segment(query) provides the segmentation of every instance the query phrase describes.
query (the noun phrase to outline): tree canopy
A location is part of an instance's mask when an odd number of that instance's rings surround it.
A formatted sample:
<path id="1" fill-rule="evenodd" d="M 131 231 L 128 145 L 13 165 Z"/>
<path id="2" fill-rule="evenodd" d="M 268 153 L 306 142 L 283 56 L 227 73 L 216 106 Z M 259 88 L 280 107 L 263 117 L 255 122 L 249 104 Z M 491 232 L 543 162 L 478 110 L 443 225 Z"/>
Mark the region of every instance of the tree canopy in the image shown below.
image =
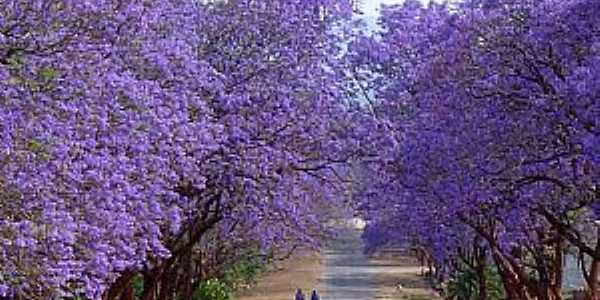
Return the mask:
<path id="1" fill-rule="evenodd" d="M 468 0 L 450 4 L 426 4 L 413 0 L 382 9 L 380 31 L 363 33 L 353 20 L 353 1 L 321 0 L 140 1 L 102 0 L 85 1 L 5 0 L 0 5 L 0 299 L 131 299 L 134 281 L 143 280 L 139 299 L 191 299 L 197 287 L 246 256 L 271 257 L 288 253 L 299 246 L 319 247 L 338 208 L 350 205 L 368 222 L 364 234 L 368 251 L 396 244 L 413 246 L 433 263 L 438 279 L 444 281 L 466 270 L 476 272 L 480 285 L 478 299 L 487 299 L 490 270 L 498 273 L 508 299 L 561 299 L 562 257 L 573 248 L 582 263 L 589 298 L 595 300 L 600 289 L 600 48 L 600 3 L 596 0 Z"/>

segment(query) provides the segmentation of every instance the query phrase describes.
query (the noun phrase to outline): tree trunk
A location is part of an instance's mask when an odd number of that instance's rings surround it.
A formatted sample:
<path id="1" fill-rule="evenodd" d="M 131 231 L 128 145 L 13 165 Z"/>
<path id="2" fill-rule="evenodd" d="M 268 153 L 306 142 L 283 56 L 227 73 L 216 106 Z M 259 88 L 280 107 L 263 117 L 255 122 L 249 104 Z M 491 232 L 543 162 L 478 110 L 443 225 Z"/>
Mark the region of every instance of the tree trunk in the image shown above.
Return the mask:
<path id="1" fill-rule="evenodd" d="M 135 292 L 133 287 L 130 283 L 125 289 L 121 295 L 119 299 L 120 300 L 135 300 Z"/>
<path id="2" fill-rule="evenodd" d="M 173 257 L 165 267 L 161 277 L 159 278 L 158 287 L 159 285 L 158 300 L 171 300 L 175 299 L 176 289 L 177 285 L 177 278 L 179 267 L 180 260 Z"/>
<path id="3" fill-rule="evenodd" d="M 563 239 L 559 238 L 555 244 L 553 264 L 552 263 L 553 274 L 552 283 L 550 289 L 551 289 L 550 294 L 555 300 L 562 300 L 562 293 L 563 271 L 563 262 L 564 250 L 563 252 L 564 243 Z"/>
<path id="4" fill-rule="evenodd" d="M 434 276 L 433 275 L 433 269 L 432 260 L 429 258 L 427 258 L 427 264 L 428 268 L 427 275 L 430 277 Z"/>
<path id="5" fill-rule="evenodd" d="M 155 300 L 156 298 L 157 292 L 159 292 L 160 281 L 163 276 L 163 272 L 168 266 L 168 262 L 165 262 L 166 266 L 157 266 L 154 268 L 145 272 L 144 272 L 143 276 L 144 280 L 144 289 L 140 300 Z"/>
<path id="6" fill-rule="evenodd" d="M 536 298 L 531 296 L 529 289 L 527 285 L 527 280 L 522 278 L 521 277 L 522 270 L 515 270 L 513 266 L 511 265 L 500 251 L 494 247 L 492 250 L 492 256 L 501 276 L 503 284 L 507 293 L 508 300 L 533 300 Z"/>
<path id="7" fill-rule="evenodd" d="M 105 295 L 104 299 L 109 300 L 116 300 L 121 299 L 122 295 L 127 289 L 131 287 L 131 283 L 136 274 L 135 272 L 124 272 L 109 288 Z"/>
<path id="8" fill-rule="evenodd" d="M 511 278 L 513 277 L 506 268 L 505 264 L 501 262 L 501 260 L 495 252 L 496 251 L 492 251 L 492 256 L 499 273 L 504 289 L 506 293 L 507 300 L 518 300 L 520 299 L 519 295 L 517 291 L 518 288 L 515 286 L 514 282 Z"/>
<path id="9" fill-rule="evenodd" d="M 486 272 L 487 264 L 487 257 L 486 253 L 485 248 L 476 245 L 474 248 L 475 252 L 476 264 L 477 271 L 478 289 L 478 300 L 487 300 L 488 297 Z"/>
<path id="10" fill-rule="evenodd" d="M 595 258 L 592 261 L 590 272 L 589 274 L 590 280 L 588 284 L 589 286 L 589 300 L 600 300 L 600 259 Z M 597 248 L 600 248 L 598 245 Z"/>
<path id="11" fill-rule="evenodd" d="M 194 290 L 193 278 L 195 277 L 193 272 L 194 272 L 192 255 L 193 255 L 192 249 L 190 249 L 184 258 L 182 262 L 184 264 L 183 268 L 183 284 L 181 291 L 183 294 L 184 299 L 192 299 L 193 294 Z"/>
<path id="12" fill-rule="evenodd" d="M 593 254 L 590 259 L 592 259 L 589 273 L 587 275 L 585 269 L 585 265 L 584 254 L 580 252 L 581 267 L 588 287 L 587 296 L 587 300 L 600 300 L 600 225 L 597 229 L 597 235 L 595 248 Z"/>
<path id="13" fill-rule="evenodd" d="M 425 269 L 425 257 L 424 250 L 420 249 L 417 250 L 418 255 L 419 263 L 420 261 L 421 276 L 424 276 L 425 274 L 424 267 Z"/>

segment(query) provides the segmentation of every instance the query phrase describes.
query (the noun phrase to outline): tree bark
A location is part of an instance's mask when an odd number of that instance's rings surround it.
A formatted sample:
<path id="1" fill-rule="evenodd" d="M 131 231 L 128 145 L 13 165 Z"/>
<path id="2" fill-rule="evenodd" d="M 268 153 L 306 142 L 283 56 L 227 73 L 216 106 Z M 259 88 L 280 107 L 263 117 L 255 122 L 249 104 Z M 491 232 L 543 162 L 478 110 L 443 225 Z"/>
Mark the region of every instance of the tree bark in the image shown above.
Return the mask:
<path id="1" fill-rule="evenodd" d="M 103 299 L 110 300 L 120 300 L 122 296 L 127 289 L 131 287 L 131 283 L 133 279 L 137 273 L 133 272 L 124 272 L 110 287 L 106 293 Z"/>
<path id="2" fill-rule="evenodd" d="M 597 235 L 595 251 L 595 255 L 592 257 L 592 261 L 588 278 L 587 277 L 589 291 L 588 296 L 589 300 L 600 300 L 600 226 L 597 230 Z"/>
<path id="3" fill-rule="evenodd" d="M 553 277 L 552 284 L 550 288 L 551 289 L 550 293 L 555 300 L 562 300 L 562 292 L 563 274 L 563 270 L 564 242 L 562 238 L 558 238 L 555 245 L 553 263 L 552 267 L 553 271 Z"/>
<path id="4" fill-rule="evenodd" d="M 135 292 L 133 287 L 130 283 L 125 289 L 121 295 L 119 299 L 120 300 L 135 300 Z"/>
<path id="5" fill-rule="evenodd" d="M 516 274 L 510 271 L 510 267 L 504 262 L 500 255 L 496 250 L 492 250 L 492 257 L 499 272 L 501 279 L 503 285 L 506 292 L 507 300 L 522 300 L 519 290 L 520 290 L 519 285 L 516 279 Z"/>
<path id="6" fill-rule="evenodd" d="M 485 272 L 487 267 L 487 257 L 486 252 L 484 247 L 477 245 L 474 246 L 477 272 L 478 284 L 478 300 L 488 300 L 487 279 Z"/>

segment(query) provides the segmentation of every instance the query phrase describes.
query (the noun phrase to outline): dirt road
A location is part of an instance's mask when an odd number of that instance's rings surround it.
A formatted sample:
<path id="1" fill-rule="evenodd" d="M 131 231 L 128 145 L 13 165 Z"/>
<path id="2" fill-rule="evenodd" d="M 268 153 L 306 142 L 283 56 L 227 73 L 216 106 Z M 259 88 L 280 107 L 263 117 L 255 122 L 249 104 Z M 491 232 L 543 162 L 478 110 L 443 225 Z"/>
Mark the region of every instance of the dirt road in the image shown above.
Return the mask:
<path id="1" fill-rule="evenodd" d="M 308 293 L 316 286 L 322 300 L 370 300 L 374 299 L 387 300 L 405 299 L 420 300 L 438 299 L 432 291 L 428 289 L 426 284 L 422 277 L 418 276 L 420 269 L 416 261 L 410 257 L 397 252 L 388 252 L 372 257 L 365 255 L 362 250 L 363 247 L 359 230 L 348 227 L 340 229 L 338 237 L 333 240 L 319 256 L 301 255 L 287 262 L 283 270 L 273 273 L 262 279 L 258 285 L 250 291 L 245 292 L 238 300 L 292 300 L 296 288 L 301 288 Z"/>
<path id="2" fill-rule="evenodd" d="M 307 251 L 301 251 L 286 261 L 277 263 L 274 270 L 267 275 L 260 279 L 257 285 L 239 293 L 235 300 L 293 300 L 293 295 L 298 287 L 306 291 L 313 289 L 317 284 L 322 271 L 321 258 L 320 254 Z"/>
<path id="3" fill-rule="evenodd" d="M 350 228 L 340 229 L 340 234 L 322 254 L 322 260 L 323 270 L 318 287 L 323 300 L 335 299 L 354 300 L 389 299 L 437 299 L 432 291 L 428 289 L 425 281 L 419 276 L 420 268 L 414 259 L 397 251 L 381 253 L 375 256 L 369 256 L 363 253 L 363 246 L 360 236 L 360 231 Z"/>

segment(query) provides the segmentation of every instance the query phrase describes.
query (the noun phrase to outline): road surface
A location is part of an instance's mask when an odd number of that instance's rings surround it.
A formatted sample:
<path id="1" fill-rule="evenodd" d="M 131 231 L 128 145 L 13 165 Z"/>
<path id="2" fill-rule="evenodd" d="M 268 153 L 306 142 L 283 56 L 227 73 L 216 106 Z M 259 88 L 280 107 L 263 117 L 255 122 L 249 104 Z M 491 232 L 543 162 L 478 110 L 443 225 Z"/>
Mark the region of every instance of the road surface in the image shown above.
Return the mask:
<path id="1" fill-rule="evenodd" d="M 411 300 L 431 300 L 438 299 L 430 289 L 422 277 L 418 276 L 420 268 L 414 259 L 396 252 L 389 252 L 381 254 L 375 257 L 364 254 L 362 241 L 360 237 L 360 230 L 348 226 L 340 229 L 337 237 L 328 244 L 319 256 L 308 256 L 304 254 L 287 262 L 280 270 L 273 273 L 260 280 L 259 284 L 236 299 L 241 300 L 292 300 L 296 288 L 301 287 L 308 296 L 312 289 L 316 288 L 320 295 L 322 300 L 394 300 L 398 299 Z M 398 289 L 398 283 L 403 287 Z"/>
<path id="2" fill-rule="evenodd" d="M 360 230 L 349 228 L 343 228 L 336 239 L 331 242 L 323 252 L 321 261 L 323 268 L 318 286 L 322 300 L 339 299 L 352 300 L 391 299 L 436 299 L 433 291 L 429 290 L 425 281 L 419 276 L 420 268 L 415 260 L 398 252 L 385 252 L 375 256 L 369 256 L 363 253 L 363 244 L 360 238 Z"/>

